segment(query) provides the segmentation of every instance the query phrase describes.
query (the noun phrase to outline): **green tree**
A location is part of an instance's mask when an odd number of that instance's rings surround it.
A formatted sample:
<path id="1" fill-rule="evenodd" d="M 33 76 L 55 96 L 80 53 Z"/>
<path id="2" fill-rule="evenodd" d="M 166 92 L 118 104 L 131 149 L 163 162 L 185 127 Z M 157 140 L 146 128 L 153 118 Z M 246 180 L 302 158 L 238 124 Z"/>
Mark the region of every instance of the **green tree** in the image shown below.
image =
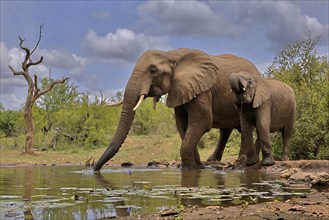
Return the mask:
<path id="1" fill-rule="evenodd" d="M 78 92 L 78 87 L 73 83 L 69 83 L 69 80 L 63 83 L 58 85 L 37 100 L 36 104 L 40 111 L 43 111 L 40 114 L 39 120 L 42 124 L 42 129 L 45 134 L 52 129 L 55 122 L 56 122 L 55 113 L 59 111 L 60 109 L 64 109 L 72 107 L 80 103 L 82 98 L 84 94 Z M 55 81 L 51 78 L 46 77 L 42 79 L 42 84 L 40 88 L 45 89 Z"/>
<path id="2" fill-rule="evenodd" d="M 25 131 L 23 116 L 22 112 L 20 111 L 7 110 L 4 110 L 0 111 L 0 137 L 17 137 L 17 136 Z"/>
<path id="3" fill-rule="evenodd" d="M 275 57 L 274 61 L 268 68 L 266 73 L 268 77 L 278 79 L 285 82 L 293 88 L 295 93 L 297 104 L 297 115 L 295 123 L 295 129 L 291 147 L 291 153 L 290 155 L 292 159 L 329 159 L 329 80 L 329 66 L 328 57 L 317 55 L 316 46 L 319 41 L 319 37 L 312 37 L 309 32 L 304 39 L 295 42 L 287 46 Z M 276 134 L 273 143 L 276 152 L 282 144 Z"/>
<path id="4" fill-rule="evenodd" d="M 158 134 L 168 136 L 176 132 L 176 128 L 175 123 L 173 109 L 169 108 L 160 100 L 157 104 L 156 110 L 153 109 L 153 99 L 146 99 L 141 106 L 136 112 L 136 115 L 131 129 L 133 134 L 139 135 Z"/>

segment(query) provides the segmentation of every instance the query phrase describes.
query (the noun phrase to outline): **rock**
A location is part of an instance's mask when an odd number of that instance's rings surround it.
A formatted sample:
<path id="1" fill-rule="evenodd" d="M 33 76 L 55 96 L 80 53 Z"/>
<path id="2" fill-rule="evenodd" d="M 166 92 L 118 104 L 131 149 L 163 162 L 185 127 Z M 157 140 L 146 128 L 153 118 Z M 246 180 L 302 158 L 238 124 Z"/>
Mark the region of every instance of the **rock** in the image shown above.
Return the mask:
<path id="1" fill-rule="evenodd" d="M 128 161 L 129 162 L 124 162 L 120 165 L 123 167 L 130 167 L 135 165 L 133 163 Z"/>
<path id="2" fill-rule="evenodd" d="M 152 161 L 147 164 L 147 168 L 158 168 L 161 164 L 161 163 L 156 161 Z"/>
<path id="3" fill-rule="evenodd" d="M 168 216 L 175 215 L 179 214 L 179 210 L 175 209 L 166 209 L 168 210 L 164 210 L 160 212 L 160 216 L 165 217 L 163 216 Z"/>
<path id="4" fill-rule="evenodd" d="M 160 161 L 162 162 L 156 161 L 152 161 L 147 164 L 147 168 L 163 168 L 174 167 L 178 167 L 177 162 L 175 161 Z"/>
<path id="5" fill-rule="evenodd" d="M 320 173 L 315 173 L 317 174 L 313 180 L 311 180 L 311 184 L 314 185 L 329 185 L 329 174 L 325 172 L 318 172 Z"/>
<path id="6" fill-rule="evenodd" d="M 302 169 L 298 168 L 293 168 L 282 171 L 281 175 L 281 179 L 282 178 L 288 179 L 288 181 L 297 182 L 304 182 L 308 183 L 312 185 L 329 185 L 329 173 L 325 172 L 303 172 Z"/>
<path id="7" fill-rule="evenodd" d="M 290 168 L 292 169 L 287 169 L 281 172 L 280 177 L 286 179 L 287 179 L 293 174 L 298 173 L 303 171 L 299 168 Z"/>

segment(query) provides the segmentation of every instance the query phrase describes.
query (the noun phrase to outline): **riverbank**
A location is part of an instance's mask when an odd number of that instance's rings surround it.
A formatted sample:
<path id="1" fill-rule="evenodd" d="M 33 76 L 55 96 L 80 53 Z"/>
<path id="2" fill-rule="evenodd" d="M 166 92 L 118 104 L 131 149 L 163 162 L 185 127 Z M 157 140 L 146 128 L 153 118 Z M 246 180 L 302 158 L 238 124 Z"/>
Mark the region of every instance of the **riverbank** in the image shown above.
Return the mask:
<path id="1" fill-rule="evenodd" d="M 107 164 L 114 164 L 119 165 L 125 162 L 130 162 L 134 164 L 146 164 L 151 161 L 180 161 L 179 149 L 180 147 L 181 141 L 178 135 L 173 135 L 169 137 L 164 137 L 160 135 L 149 135 L 145 136 L 128 136 L 120 150 Z M 96 160 L 99 158 L 106 148 L 88 149 L 84 149 L 83 147 L 77 146 L 68 150 L 61 150 L 59 146 L 58 149 L 49 149 L 44 151 L 36 149 L 34 155 L 23 154 L 23 147 L 15 149 L 0 145 L 1 151 L 0 164 L 4 165 L 6 164 L 35 165 L 50 165 L 67 164 L 84 165 L 88 159 L 92 158 Z M 228 145 L 225 150 L 223 158 L 223 162 L 234 161 L 238 154 L 239 146 L 232 146 Z M 215 148 L 215 144 L 208 142 L 206 147 L 200 148 L 199 150 L 201 158 L 204 162 L 211 154 Z"/>
<path id="2" fill-rule="evenodd" d="M 227 207 L 221 206 L 195 207 L 187 207 L 183 209 L 166 210 L 165 212 L 160 212 L 153 214 L 135 217 L 119 217 L 116 219 L 144 219 L 183 220 L 192 220 L 196 219 L 201 220 L 211 220 L 216 219 L 229 220 L 233 219 L 260 220 L 289 220 L 293 219 L 304 220 L 329 219 L 329 184 L 328 180 L 329 170 L 329 160 L 301 160 L 299 161 L 277 161 L 276 164 L 270 167 L 262 167 L 258 165 L 246 169 L 262 169 L 271 172 L 282 172 L 282 177 L 289 178 L 284 171 L 289 170 L 298 170 L 296 174 L 305 175 L 300 179 L 287 179 L 292 185 L 296 184 L 297 187 L 300 183 L 312 185 L 312 175 L 325 174 L 326 182 L 328 184 L 313 184 L 310 194 L 305 194 L 301 196 L 292 198 L 284 201 L 277 201 L 254 204 L 247 204 L 236 206 L 231 206 Z"/>
<path id="3" fill-rule="evenodd" d="M 194 207 L 186 207 L 183 209 L 169 210 L 165 213 L 156 213 L 142 216 L 126 217 L 116 217 L 116 219 L 166 219 L 170 220 L 191 219 L 198 219 L 202 220 L 207 219 L 252 219 L 250 220 L 266 219 L 329 219 L 329 186 L 320 187 L 314 186 L 309 194 L 283 201 L 278 201 L 255 204 L 246 204 L 238 206 L 222 207 L 224 206 Z M 119 165 L 125 162 L 130 162 L 136 165 L 145 165 L 151 161 L 157 161 L 161 164 L 168 162 L 174 164 L 178 164 L 180 160 L 179 154 L 180 140 L 178 136 L 163 138 L 152 136 L 129 136 L 119 152 L 108 162 L 106 166 L 115 165 Z M 12 166 L 21 165 L 85 165 L 86 161 L 91 158 L 97 160 L 106 148 L 98 149 L 87 150 L 76 148 L 64 151 L 51 149 L 46 151 L 36 151 L 34 155 L 29 155 L 23 154 L 21 149 L 8 149 L 1 147 L 0 165 L 4 166 L 8 165 Z M 263 169 L 269 172 L 281 172 L 287 169 L 298 168 L 302 171 L 314 173 L 325 172 L 329 172 L 329 160 L 302 160 L 300 161 L 277 161 L 274 166 L 267 167 L 263 167 L 256 165 L 245 169 Z M 215 163 L 209 164 L 215 169 L 225 169 L 236 160 L 238 152 L 238 147 L 228 146 L 225 150 L 223 160 L 224 164 L 220 163 Z M 203 162 L 213 153 L 214 147 L 204 147 L 199 150 Z"/>

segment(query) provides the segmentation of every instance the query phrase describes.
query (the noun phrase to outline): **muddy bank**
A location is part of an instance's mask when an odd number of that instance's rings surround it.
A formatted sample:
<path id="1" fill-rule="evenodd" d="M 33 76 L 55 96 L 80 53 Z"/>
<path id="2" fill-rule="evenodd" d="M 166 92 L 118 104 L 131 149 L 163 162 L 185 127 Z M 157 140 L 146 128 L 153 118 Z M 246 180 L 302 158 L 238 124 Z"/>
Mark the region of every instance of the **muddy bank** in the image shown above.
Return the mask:
<path id="1" fill-rule="evenodd" d="M 246 219 L 251 220 L 274 219 L 272 220 L 285 219 L 329 219 L 329 192 L 327 191 L 321 192 L 315 191 L 307 195 L 300 198 L 295 198 L 282 202 L 269 202 L 252 205 L 239 206 L 231 207 L 211 206 L 204 208 L 193 207 L 184 209 L 177 214 L 166 216 L 161 216 L 161 212 L 153 215 L 143 216 L 138 217 L 142 219 L 197 219 L 202 220 L 209 219 L 223 219 L 227 220 L 232 219 Z"/>
<path id="2" fill-rule="evenodd" d="M 312 189 L 310 193 L 284 201 L 277 201 L 254 204 L 246 204 L 238 206 L 222 207 L 224 206 L 192 207 L 186 207 L 182 209 L 164 210 L 166 211 L 143 216 L 125 217 L 117 217 L 117 219 L 166 219 L 170 220 L 179 219 L 197 219 L 202 220 L 209 219 L 223 219 L 227 220 L 232 219 L 245 219 L 252 220 L 271 219 L 275 220 L 294 219 L 329 219 L 329 183 L 328 179 L 329 171 L 329 160 L 302 160 L 298 161 L 277 161 L 276 164 L 270 167 L 262 167 L 258 164 L 245 169 L 265 170 L 269 172 L 281 172 L 281 177 L 291 184 L 298 184 L 302 183 L 312 185 Z M 320 174 L 325 174 L 324 178 L 326 179 L 318 184 L 311 184 L 312 179 L 305 177 L 312 175 L 322 177 Z M 212 163 L 207 165 L 218 169 L 229 169 L 230 165 L 219 163 Z M 300 175 L 301 179 L 289 179 L 294 175 Z M 287 174 L 290 169 L 291 175 Z"/>

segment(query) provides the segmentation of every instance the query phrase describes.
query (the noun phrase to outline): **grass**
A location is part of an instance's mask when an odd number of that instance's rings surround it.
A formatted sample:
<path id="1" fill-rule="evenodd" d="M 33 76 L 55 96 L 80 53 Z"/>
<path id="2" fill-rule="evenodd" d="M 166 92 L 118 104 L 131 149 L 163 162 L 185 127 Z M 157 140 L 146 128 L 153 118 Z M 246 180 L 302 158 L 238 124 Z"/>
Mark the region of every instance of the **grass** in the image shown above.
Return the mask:
<path id="1" fill-rule="evenodd" d="M 130 136 L 127 137 L 125 142 L 119 151 L 110 161 L 111 164 L 120 164 L 128 161 L 137 164 L 146 164 L 151 161 L 180 161 L 179 148 L 180 150 L 181 141 L 178 135 L 173 135 L 169 137 L 164 137 L 160 135 Z M 96 161 L 107 147 L 89 150 L 76 148 L 65 150 L 61 150 L 35 151 L 35 155 L 31 155 L 23 154 L 23 147 L 12 148 L 4 146 L 1 146 L 1 151 L 0 164 L 49 164 L 84 164 L 88 158 L 93 157 Z M 213 138 L 206 138 L 204 140 L 203 147 L 199 149 L 200 154 L 202 161 L 205 161 L 212 153 L 215 147 L 215 143 Z M 238 146 L 229 142 L 224 153 L 223 162 L 232 161 L 236 159 L 238 154 Z"/>

